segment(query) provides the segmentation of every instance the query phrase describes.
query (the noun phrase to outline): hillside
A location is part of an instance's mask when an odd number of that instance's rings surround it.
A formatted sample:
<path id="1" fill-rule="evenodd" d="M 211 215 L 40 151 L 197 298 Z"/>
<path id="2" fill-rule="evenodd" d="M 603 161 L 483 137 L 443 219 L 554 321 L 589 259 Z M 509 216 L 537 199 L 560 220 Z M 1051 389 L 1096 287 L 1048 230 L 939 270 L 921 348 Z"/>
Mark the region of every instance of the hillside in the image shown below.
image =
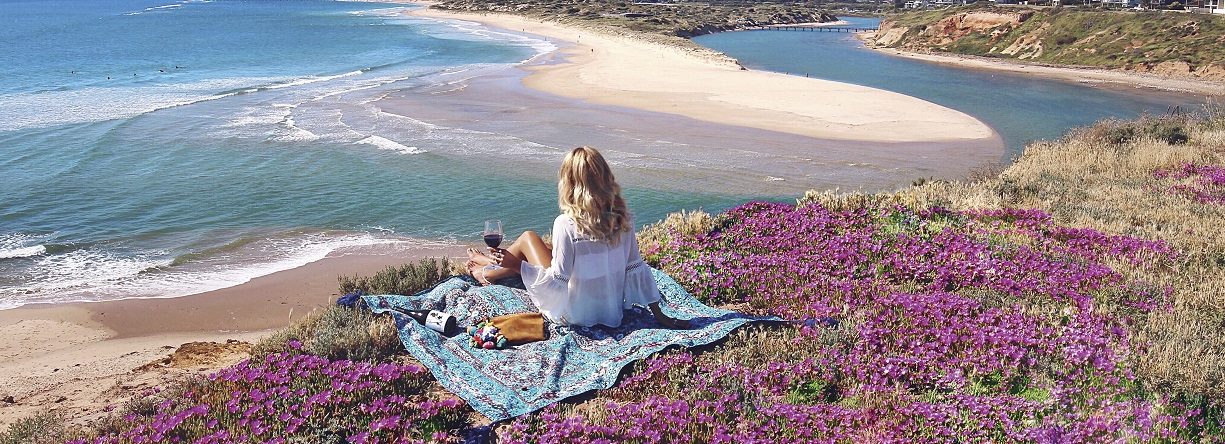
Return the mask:
<path id="1" fill-rule="evenodd" d="M 681 37 L 689 37 L 723 31 L 775 24 L 815 23 L 837 21 L 836 17 L 820 9 L 796 3 L 766 3 L 717 1 L 705 2 L 634 2 L 615 0 L 575 0 L 506 2 L 491 0 L 444 0 L 433 6 L 440 9 L 473 12 L 495 12 L 516 14 L 545 19 L 568 19 L 642 32 Z"/>
<path id="2" fill-rule="evenodd" d="M 1029 8 L 968 6 L 943 10 L 910 12 L 893 16 L 882 22 L 880 31 L 868 39 L 870 44 L 916 52 L 941 52 L 1029 61 L 1049 64 L 1114 69 L 1179 77 L 1225 80 L 1225 17 L 1202 14 L 1090 10 L 1059 8 L 1033 9 Z"/>

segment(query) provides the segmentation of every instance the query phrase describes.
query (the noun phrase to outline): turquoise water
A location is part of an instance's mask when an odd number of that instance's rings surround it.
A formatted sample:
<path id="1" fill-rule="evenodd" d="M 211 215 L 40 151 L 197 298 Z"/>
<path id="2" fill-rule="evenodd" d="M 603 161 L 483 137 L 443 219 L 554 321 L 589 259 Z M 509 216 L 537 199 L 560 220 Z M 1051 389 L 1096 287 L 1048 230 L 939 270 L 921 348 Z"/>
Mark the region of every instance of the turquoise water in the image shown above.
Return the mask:
<path id="1" fill-rule="evenodd" d="M 553 48 L 550 43 L 459 24 L 441 24 L 401 17 L 402 5 L 320 1 L 76 1 L 0 2 L 0 203 L 0 308 L 30 302 L 174 296 L 237 284 L 259 275 L 300 265 L 342 248 L 420 242 L 412 239 L 456 239 L 473 242 L 484 218 L 505 219 L 508 231 L 547 228 L 556 212 L 554 170 L 527 175 L 473 167 L 464 157 L 511 151 L 522 157 L 560 155 L 559 149 L 497 134 L 455 130 L 385 113 L 371 104 L 394 91 L 445 87 L 462 77 L 501 70 Z M 640 220 L 653 221 L 678 208 L 725 207 L 740 198 L 631 188 L 626 191 Z"/>
<path id="2" fill-rule="evenodd" d="M 747 67 L 803 75 L 884 89 L 920 98 L 970 114 L 992 127 L 1002 136 L 1008 148 L 1006 159 L 1020 153 L 1026 144 L 1034 140 L 1058 138 L 1072 128 L 1084 126 L 1105 118 L 1134 118 L 1144 114 L 1156 115 L 1165 114 L 1170 106 L 1180 106 L 1185 112 L 1200 109 L 1207 99 L 1201 96 L 1136 89 L 1132 90 L 1095 88 L 1079 84 L 989 71 L 960 68 L 895 57 L 865 48 L 853 34 L 828 32 L 762 31 L 746 31 L 705 35 L 694 39 L 697 43 L 725 53 L 739 60 Z M 844 17 L 851 27 L 877 27 L 880 19 Z"/>

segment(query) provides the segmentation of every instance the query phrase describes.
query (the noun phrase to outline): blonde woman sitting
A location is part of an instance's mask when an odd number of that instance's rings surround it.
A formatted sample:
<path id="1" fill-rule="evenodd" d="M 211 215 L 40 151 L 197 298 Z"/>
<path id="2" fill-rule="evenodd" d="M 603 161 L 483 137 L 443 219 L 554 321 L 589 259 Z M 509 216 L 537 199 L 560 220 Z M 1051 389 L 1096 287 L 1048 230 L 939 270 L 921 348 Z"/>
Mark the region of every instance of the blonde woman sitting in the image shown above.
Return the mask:
<path id="1" fill-rule="evenodd" d="M 524 281 L 530 297 L 546 319 L 559 324 L 586 326 L 602 325 L 620 327 L 625 309 L 635 305 L 647 306 L 658 322 L 668 328 L 687 328 L 689 322 L 668 317 L 659 308 L 660 294 L 649 268 L 640 257 L 633 223 L 618 185 L 608 164 L 595 148 L 579 147 L 566 154 L 559 172 L 559 205 L 562 213 L 554 220 L 551 249 L 535 232 L 526 231 L 507 249 L 491 249 L 489 256 L 471 249 L 469 267 L 475 278 L 484 284 L 519 273 Z"/>

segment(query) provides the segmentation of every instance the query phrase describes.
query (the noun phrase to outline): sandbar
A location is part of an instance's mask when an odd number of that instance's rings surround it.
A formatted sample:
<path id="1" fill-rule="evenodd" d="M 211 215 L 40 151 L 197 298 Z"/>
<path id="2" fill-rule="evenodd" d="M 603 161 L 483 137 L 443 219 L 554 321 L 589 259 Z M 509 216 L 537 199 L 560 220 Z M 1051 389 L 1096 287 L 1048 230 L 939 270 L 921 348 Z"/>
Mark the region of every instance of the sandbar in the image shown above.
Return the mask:
<path id="1" fill-rule="evenodd" d="M 715 52 L 679 45 L 663 44 L 630 34 L 505 14 L 476 14 L 421 8 L 408 12 L 411 16 L 477 22 L 488 26 L 540 36 L 563 43 L 564 62 L 529 66 L 533 73 L 524 80 L 526 86 L 558 95 L 598 103 L 681 115 L 704 121 L 769 130 L 831 140 L 894 142 L 919 142 L 985 140 L 997 137 L 992 129 L 972 116 L 920 99 L 875 88 L 771 72 L 744 69 L 733 60 Z"/>

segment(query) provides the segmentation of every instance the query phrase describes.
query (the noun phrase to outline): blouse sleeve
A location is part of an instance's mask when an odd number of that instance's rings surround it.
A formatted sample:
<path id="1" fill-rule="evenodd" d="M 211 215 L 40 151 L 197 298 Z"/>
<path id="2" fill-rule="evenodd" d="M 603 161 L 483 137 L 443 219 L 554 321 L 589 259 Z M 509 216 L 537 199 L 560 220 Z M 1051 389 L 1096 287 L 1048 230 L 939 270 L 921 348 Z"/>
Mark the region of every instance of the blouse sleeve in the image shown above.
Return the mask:
<path id="1" fill-rule="evenodd" d="M 632 229 L 622 241 L 628 243 L 628 255 L 625 273 L 625 283 L 624 288 L 625 294 L 624 307 L 628 308 L 633 305 L 645 305 L 661 301 L 661 296 L 650 268 L 643 260 L 640 254 L 637 239 Z"/>
<path id="2" fill-rule="evenodd" d="M 574 261 L 573 244 L 574 240 L 567 228 L 569 220 L 566 216 L 559 216 L 555 221 L 552 231 L 552 260 L 549 267 L 542 267 L 523 261 L 520 268 L 521 277 L 533 299 L 544 313 L 549 314 L 568 302 L 568 284 Z"/>

